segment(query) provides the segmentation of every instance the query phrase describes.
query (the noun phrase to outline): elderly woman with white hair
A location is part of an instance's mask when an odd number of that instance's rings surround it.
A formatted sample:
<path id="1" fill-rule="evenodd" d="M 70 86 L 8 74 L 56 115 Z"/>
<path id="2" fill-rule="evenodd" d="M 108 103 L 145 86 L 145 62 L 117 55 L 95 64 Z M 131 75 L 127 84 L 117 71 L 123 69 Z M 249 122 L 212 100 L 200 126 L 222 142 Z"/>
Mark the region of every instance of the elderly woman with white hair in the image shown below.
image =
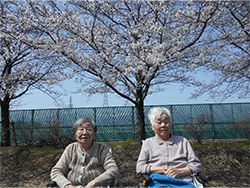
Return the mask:
<path id="1" fill-rule="evenodd" d="M 171 133 L 171 129 L 172 123 L 171 116 L 169 110 L 165 108 L 160 108 L 156 107 L 151 109 L 148 115 L 150 122 L 151 129 L 155 132 L 155 136 L 150 138 L 146 139 L 143 143 L 137 163 L 136 169 L 137 173 L 148 174 L 159 174 L 183 180 L 192 183 L 191 174 L 197 174 L 201 169 L 201 164 L 199 160 L 195 154 L 188 140 L 181 136 L 176 136 Z"/>
<path id="2" fill-rule="evenodd" d="M 51 179 L 56 182 L 59 187 L 68 188 L 93 187 L 102 186 L 106 186 L 106 182 L 117 177 L 119 173 L 118 168 L 109 150 L 108 146 L 102 143 L 94 142 L 94 137 L 96 133 L 97 129 L 96 124 L 89 117 L 85 117 L 77 120 L 74 125 L 72 129 L 77 141 L 68 145 L 64 151 L 61 157 L 57 163 L 52 169 L 51 174 Z"/>

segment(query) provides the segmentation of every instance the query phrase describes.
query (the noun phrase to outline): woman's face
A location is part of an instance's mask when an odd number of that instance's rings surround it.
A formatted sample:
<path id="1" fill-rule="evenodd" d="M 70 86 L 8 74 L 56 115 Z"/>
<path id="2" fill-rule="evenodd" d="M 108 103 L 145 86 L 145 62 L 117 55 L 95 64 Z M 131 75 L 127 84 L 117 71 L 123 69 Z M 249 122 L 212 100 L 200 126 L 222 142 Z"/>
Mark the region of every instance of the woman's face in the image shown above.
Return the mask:
<path id="1" fill-rule="evenodd" d="M 151 125 L 152 128 L 156 134 L 159 138 L 160 139 L 164 141 L 167 141 L 169 139 L 171 130 L 171 122 L 169 116 L 165 114 L 161 114 L 160 116 L 156 117 L 154 123 L 154 127 Z"/>
<path id="2" fill-rule="evenodd" d="M 92 123 L 88 122 L 84 123 L 82 123 L 80 127 L 79 126 L 76 132 L 76 136 L 75 134 L 77 140 L 80 144 L 84 146 L 84 145 L 87 146 L 91 145 L 94 138 L 95 134 Z"/>

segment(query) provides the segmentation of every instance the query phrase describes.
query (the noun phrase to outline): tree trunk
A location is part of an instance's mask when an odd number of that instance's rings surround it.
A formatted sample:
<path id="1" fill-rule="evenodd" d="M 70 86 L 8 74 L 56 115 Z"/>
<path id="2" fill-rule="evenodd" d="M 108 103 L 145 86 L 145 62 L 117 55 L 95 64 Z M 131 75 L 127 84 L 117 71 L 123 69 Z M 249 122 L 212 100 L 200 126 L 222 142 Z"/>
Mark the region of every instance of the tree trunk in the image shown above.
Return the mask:
<path id="1" fill-rule="evenodd" d="M 1 116 L 2 120 L 1 122 L 2 126 L 1 139 L 1 146 L 5 147 L 10 146 L 11 142 L 10 141 L 10 130 L 9 126 L 10 122 L 9 117 L 9 106 L 10 100 L 8 95 L 6 96 L 5 97 L 3 101 L 1 101 Z"/>
<path id="2" fill-rule="evenodd" d="M 137 90 L 136 105 L 136 114 L 137 118 L 136 127 L 136 133 L 137 141 L 139 141 L 139 142 L 146 139 L 145 125 L 144 114 L 144 102 L 142 98 L 142 93 L 140 89 L 138 92 Z"/>

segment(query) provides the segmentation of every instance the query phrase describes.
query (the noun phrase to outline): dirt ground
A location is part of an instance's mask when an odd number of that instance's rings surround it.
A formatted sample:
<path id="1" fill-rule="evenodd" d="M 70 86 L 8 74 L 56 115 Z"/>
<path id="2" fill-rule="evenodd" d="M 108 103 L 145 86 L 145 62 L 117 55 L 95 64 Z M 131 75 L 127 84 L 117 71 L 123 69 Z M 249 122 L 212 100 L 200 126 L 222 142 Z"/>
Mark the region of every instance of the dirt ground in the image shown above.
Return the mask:
<path id="1" fill-rule="evenodd" d="M 249 143 L 240 141 L 241 142 L 235 141 L 225 141 L 205 143 L 203 145 L 193 144 L 193 148 L 196 154 L 202 162 L 202 172 L 211 176 L 212 180 L 208 182 L 207 187 L 250 187 L 250 147 Z M 0 179 L 0 187 L 46 187 L 46 185 L 50 180 L 49 174 L 51 169 L 55 164 L 59 158 L 63 150 L 64 149 L 56 149 L 27 147 L 23 146 L 24 147 L 15 147 L 1 148 L 0 157 L 1 162 L 0 165 L 1 172 Z M 113 156 L 119 167 L 121 176 L 116 181 L 116 187 L 136 187 L 142 181 L 142 177 L 135 172 L 135 168 L 141 145 L 137 142 L 133 141 L 126 141 L 122 142 L 105 142 L 113 148 Z"/>

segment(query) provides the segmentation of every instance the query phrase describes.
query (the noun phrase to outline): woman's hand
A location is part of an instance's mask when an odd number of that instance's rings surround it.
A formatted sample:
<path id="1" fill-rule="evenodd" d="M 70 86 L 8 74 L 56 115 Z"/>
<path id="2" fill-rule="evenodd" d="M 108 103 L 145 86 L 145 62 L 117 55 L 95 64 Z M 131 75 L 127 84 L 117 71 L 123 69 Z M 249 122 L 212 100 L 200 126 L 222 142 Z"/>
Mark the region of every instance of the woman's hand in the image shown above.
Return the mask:
<path id="1" fill-rule="evenodd" d="M 191 169 L 187 167 L 183 168 L 179 168 L 169 167 L 171 168 L 166 168 L 164 172 L 164 175 L 169 176 L 174 178 L 178 178 L 182 176 L 187 176 L 191 174 L 192 174 L 192 173 Z"/>
<path id="2" fill-rule="evenodd" d="M 64 187 L 66 188 L 76 188 L 71 184 L 69 184 Z"/>
<path id="3" fill-rule="evenodd" d="M 180 176 L 180 169 L 175 168 L 171 167 L 166 169 L 165 168 L 164 175 L 169 176 L 175 178 L 179 178 Z"/>
<path id="4" fill-rule="evenodd" d="M 95 179 L 93 180 L 87 184 L 85 188 L 91 188 L 96 187 L 101 185 L 99 180 L 97 179 Z"/>
<path id="5" fill-rule="evenodd" d="M 168 168 L 164 167 L 155 167 L 151 166 L 150 169 L 150 173 L 155 173 L 164 175 L 169 176 L 174 178 L 178 178 L 182 176 L 187 176 L 191 174 L 192 174 L 192 173 L 191 169 L 187 167 L 181 168 L 176 168 L 172 167 Z"/>
<path id="6" fill-rule="evenodd" d="M 151 175 L 153 173 L 161 174 L 164 175 L 166 170 L 168 169 L 164 167 L 156 167 L 152 166 L 150 167 L 150 171 Z"/>

